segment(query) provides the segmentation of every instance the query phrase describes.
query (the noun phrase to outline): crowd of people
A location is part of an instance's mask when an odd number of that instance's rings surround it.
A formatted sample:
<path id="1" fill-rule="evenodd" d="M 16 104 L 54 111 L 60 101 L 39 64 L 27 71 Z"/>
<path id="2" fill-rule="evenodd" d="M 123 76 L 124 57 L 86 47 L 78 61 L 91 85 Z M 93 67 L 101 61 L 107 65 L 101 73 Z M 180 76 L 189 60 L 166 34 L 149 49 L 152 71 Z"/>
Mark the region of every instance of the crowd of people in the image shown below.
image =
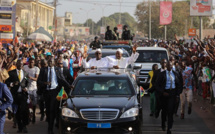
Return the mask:
<path id="1" fill-rule="evenodd" d="M 3 96 L 0 100 L 4 103 L 11 101 L 5 107 L 8 107 L 8 118 L 13 120 L 13 128 L 19 127 L 17 133 L 28 133 L 27 125 L 31 122 L 33 125 L 36 121 L 36 107 L 39 103 L 40 112 L 41 116 L 40 121 L 44 120 L 45 116 L 48 123 L 48 133 L 53 134 L 53 130 L 55 119 L 56 121 L 55 127 L 59 126 L 59 117 L 55 117 L 59 115 L 59 103 L 55 98 L 63 86 L 67 94 L 69 94 L 71 90 L 73 81 L 77 76 L 79 72 L 83 69 L 82 67 L 90 69 L 101 68 L 115 68 L 113 69 L 126 68 L 130 64 L 134 63 L 138 57 L 138 53 L 136 53 L 136 45 L 133 46 L 133 54 L 127 58 L 122 57 L 123 50 L 119 49 L 116 51 L 116 55 L 109 56 L 102 58 L 102 52 L 100 48 L 93 45 L 92 46 L 83 41 L 79 42 L 75 41 L 76 42 L 57 42 L 53 43 L 41 42 L 37 42 L 29 44 L 15 43 L 6 45 L 6 47 L 1 44 L 0 49 L 1 56 L 0 61 L 1 68 L 0 79 L 1 84 L 5 83 L 7 88 L 11 94 L 10 96 Z M 4 112 L 1 116 L 1 125 L 2 125 L 0 133 L 3 134 L 3 125 L 5 120 L 5 110 L 0 107 L 2 113 L 4 110 Z M 96 49 L 95 54 L 95 58 L 90 58 L 87 53 L 89 49 Z M 12 106 L 10 108 L 9 106 L 13 100 Z"/>
<path id="2" fill-rule="evenodd" d="M 116 69 L 125 68 L 130 64 L 135 62 L 139 55 L 136 51 L 137 45 L 134 45 L 132 49 L 133 52 L 131 56 L 127 58 L 122 57 L 123 50 L 118 49 L 115 56 L 109 56 L 102 58 L 102 53 L 100 43 L 98 37 L 95 37 L 95 41 L 90 44 L 84 41 L 64 42 L 55 42 L 51 43 L 43 42 L 28 43 L 14 42 L 6 45 L 0 44 L 0 90 L 0 133 L 3 134 L 3 129 L 4 127 L 6 108 L 8 112 L 8 118 L 12 119 L 14 128 L 18 127 L 18 133 L 28 133 L 27 125 L 32 121 L 33 125 L 36 121 L 36 106 L 39 105 L 41 117 L 40 116 L 40 121 L 46 120 L 48 123 L 48 133 L 53 134 L 53 128 L 54 126 L 58 127 L 59 123 L 58 118 L 55 116 L 59 115 L 58 111 L 59 103 L 56 99 L 56 97 L 62 86 L 68 94 L 72 87 L 71 85 L 76 78 L 82 67 L 91 69 L 100 68 L 112 68 Z M 193 92 L 196 92 L 204 98 L 214 100 L 214 93 L 215 83 L 214 79 L 215 75 L 215 38 L 210 39 L 209 37 L 202 42 L 200 39 L 196 38 L 190 43 L 185 43 L 176 37 L 176 41 L 172 42 L 160 42 L 154 45 L 158 47 L 163 47 L 167 49 L 170 55 L 169 59 L 163 59 L 160 63 L 162 68 L 158 69 L 158 64 L 152 65 L 152 71 L 149 72 L 150 84 L 149 90 L 151 99 L 151 111 L 150 116 L 158 117 L 161 110 L 162 112 L 162 130 L 166 129 L 166 121 L 168 116 L 168 129 L 167 133 L 170 134 L 173 122 L 173 115 L 177 115 L 179 105 L 181 105 L 181 119 L 185 119 L 185 102 L 188 101 L 188 114 L 191 114 L 192 108 Z M 87 53 L 90 48 L 96 49 L 95 56 L 97 58 L 90 59 Z M 113 35 L 119 35 L 116 33 L 108 32 L 111 27 L 107 27 L 107 36 L 108 40 L 112 40 Z M 127 36 L 128 29 L 125 25 L 125 36 Z M 54 123 L 56 119 L 56 125 Z"/>
<path id="3" fill-rule="evenodd" d="M 150 86 L 148 91 L 150 92 L 150 107 L 151 111 L 150 116 L 155 116 L 157 119 L 161 111 L 161 118 L 162 122 L 161 125 L 164 132 L 166 129 L 166 123 L 168 121 L 167 134 L 171 134 L 171 130 L 173 125 L 173 116 L 178 116 L 177 112 L 180 105 L 180 118 L 183 119 L 185 118 L 185 108 L 186 100 L 188 105 L 187 112 L 188 116 L 192 111 L 192 104 L 194 93 L 195 93 L 201 96 L 206 100 L 206 99 L 210 100 L 210 103 L 214 104 L 215 96 L 215 73 L 214 75 L 215 70 L 214 66 L 215 62 L 215 38 L 209 38 L 204 39 L 204 42 L 199 39 L 198 36 L 191 41 L 191 43 L 184 43 L 183 40 L 179 40 L 175 34 L 176 41 L 169 43 L 161 42 L 155 45 L 157 46 L 166 48 L 168 51 L 170 56 L 168 62 L 167 59 L 162 59 L 160 63 L 161 67 L 162 68 L 158 69 L 158 64 L 154 64 L 152 67 L 152 71 L 149 72 L 148 81 L 150 81 Z"/>

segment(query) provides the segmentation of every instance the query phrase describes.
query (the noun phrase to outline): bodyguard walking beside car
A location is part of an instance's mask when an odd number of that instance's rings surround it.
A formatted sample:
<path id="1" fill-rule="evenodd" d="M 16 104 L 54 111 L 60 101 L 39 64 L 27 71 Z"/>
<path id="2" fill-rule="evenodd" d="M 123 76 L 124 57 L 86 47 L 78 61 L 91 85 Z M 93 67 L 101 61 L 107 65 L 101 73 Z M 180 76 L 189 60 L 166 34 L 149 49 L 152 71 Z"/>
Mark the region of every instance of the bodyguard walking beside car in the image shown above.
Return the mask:
<path id="1" fill-rule="evenodd" d="M 54 122 L 57 112 L 58 107 L 56 97 L 62 86 L 63 85 L 66 87 L 70 87 L 62 76 L 58 69 L 54 67 L 54 60 L 52 59 L 48 61 L 48 67 L 44 68 L 41 69 L 38 79 L 38 83 L 42 89 L 43 91 L 44 89 L 43 93 L 45 100 L 46 112 L 48 123 L 48 133 L 50 134 L 54 134 L 53 130 Z"/>
<path id="2" fill-rule="evenodd" d="M 17 121 L 18 125 L 18 129 L 17 133 L 28 133 L 28 131 L 26 127 L 29 123 L 29 112 L 27 100 L 28 98 L 27 88 L 28 82 L 28 78 L 27 73 L 21 68 L 23 68 L 23 64 L 22 60 L 18 60 L 16 64 L 17 69 L 15 69 L 9 72 L 9 77 L 6 81 L 6 83 L 10 89 L 14 99 L 14 103 L 13 104 L 17 107 L 16 116 Z"/>
<path id="3" fill-rule="evenodd" d="M 166 59 L 162 59 L 160 63 L 161 64 L 161 68 L 156 71 L 154 71 L 153 77 L 151 82 L 152 84 L 152 86 L 149 92 L 153 92 L 155 90 L 156 103 L 155 114 L 155 118 L 159 118 L 158 117 L 160 113 L 161 107 L 160 101 L 161 103 L 160 99 L 160 95 L 157 93 L 156 88 L 156 83 L 157 79 L 161 72 L 165 71 L 166 69 L 166 65 L 167 61 Z"/>
<path id="4" fill-rule="evenodd" d="M 166 119 L 168 116 L 168 121 L 167 134 L 171 134 L 171 130 L 173 125 L 173 118 L 174 108 L 175 102 L 179 100 L 180 91 L 183 89 L 182 84 L 178 75 L 175 71 L 172 70 L 172 64 L 171 62 L 167 62 L 167 70 L 162 72 L 161 73 L 158 77 L 156 84 L 156 89 L 160 95 L 161 104 L 162 112 L 162 129 L 164 132 L 166 128 L 166 124 L 165 124 L 167 119 Z"/>

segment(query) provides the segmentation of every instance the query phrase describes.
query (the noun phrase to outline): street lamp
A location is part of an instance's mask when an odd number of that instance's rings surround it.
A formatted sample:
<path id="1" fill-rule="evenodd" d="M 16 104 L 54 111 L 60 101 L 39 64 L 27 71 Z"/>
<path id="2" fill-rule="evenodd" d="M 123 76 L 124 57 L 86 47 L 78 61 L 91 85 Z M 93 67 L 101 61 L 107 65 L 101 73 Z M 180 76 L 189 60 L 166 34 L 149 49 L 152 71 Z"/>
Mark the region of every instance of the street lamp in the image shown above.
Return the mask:
<path id="1" fill-rule="evenodd" d="M 119 24 L 121 24 L 121 5 L 123 1 L 124 0 L 119 0 L 120 7 L 119 20 Z"/>
<path id="2" fill-rule="evenodd" d="M 102 19 L 102 25 L 100 26 L 103 26 L 103 22 L 104 12 L 105 8 L 112 5 L 113 4 L 107 4 L 104 6 L 100 6 L 100 5 L 101 4 L 94 3 L 94 5 L 99 5 L 99 7 L 103 8 L 102 9 L 102 16 L 101 21 Z"/>
<path id="3" fill-rule="evenodd" d="M 79 9 L 82 10 L 86 12 L 87 16 L 87 28 L 88 26 L 88 18 L 89 20 L 88 16 L 89 12 L 95 10 L 94 8 L 93 8 L 89 10 L 85 10 L 82 8 Z"/>

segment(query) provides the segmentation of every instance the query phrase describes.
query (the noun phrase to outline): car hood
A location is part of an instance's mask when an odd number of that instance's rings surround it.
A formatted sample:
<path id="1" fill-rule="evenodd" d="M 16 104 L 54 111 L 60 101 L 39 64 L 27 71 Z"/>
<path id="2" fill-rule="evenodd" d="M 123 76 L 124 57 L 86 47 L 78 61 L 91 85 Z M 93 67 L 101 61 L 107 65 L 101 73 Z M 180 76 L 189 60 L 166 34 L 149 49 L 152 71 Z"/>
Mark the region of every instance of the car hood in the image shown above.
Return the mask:
<path id="1" fill-rule="evenodd" d="M 78 97 L 72 98 L 70 99 L 71 103 L 69 107 L 71 108 L 79 111 L 80 109 L 95 108 L 109 108 L 123 110 L 127 110 L 127 109 L 132 107 L 138 105 L 138 103 L 135 95 L 131 97 Z"/>

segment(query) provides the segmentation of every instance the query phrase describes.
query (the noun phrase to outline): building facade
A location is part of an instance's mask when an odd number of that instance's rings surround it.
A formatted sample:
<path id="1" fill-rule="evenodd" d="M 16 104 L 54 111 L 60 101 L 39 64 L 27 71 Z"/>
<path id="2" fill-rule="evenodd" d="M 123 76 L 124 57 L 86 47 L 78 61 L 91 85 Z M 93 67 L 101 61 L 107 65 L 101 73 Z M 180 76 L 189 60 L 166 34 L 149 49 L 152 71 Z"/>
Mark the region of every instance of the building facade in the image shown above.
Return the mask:
<path id="1" fill-rule="evenodd" d="M 36 26 L 36 22 L 37 20 L 37 28 L 42 27 L 51 34 L 53 34 L 54 31 L 52 29 L 53 25 L 54 11 L 55 8 L 54 7 L 40 1 L 38 3 L 38 16 L 36 20 L 36 2 L 35 0 L 17 0 L 17 9 L 16 11 L 17 21 L 16 25 L 18 33 L 19 32 L 26 32 L 28 36 L 31 33 L 35 31 Z"/>

